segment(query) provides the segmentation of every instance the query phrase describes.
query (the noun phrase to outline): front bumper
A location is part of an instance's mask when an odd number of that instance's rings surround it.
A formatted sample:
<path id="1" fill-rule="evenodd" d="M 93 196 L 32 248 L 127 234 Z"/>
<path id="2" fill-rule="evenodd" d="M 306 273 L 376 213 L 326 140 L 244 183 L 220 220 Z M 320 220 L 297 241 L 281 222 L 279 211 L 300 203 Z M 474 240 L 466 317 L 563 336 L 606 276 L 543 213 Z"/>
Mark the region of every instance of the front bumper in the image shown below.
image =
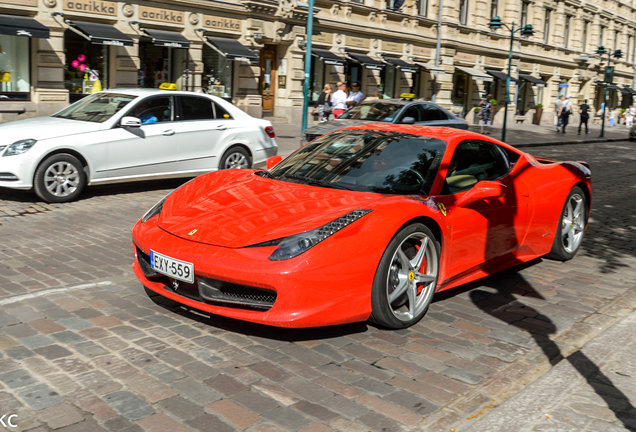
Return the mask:
<path id="1" fill-rule="evenodd" d="M 23 155 L 8 156 L 6 157 L 0 156 L 0 186 L 8 188 L 27 190 L 33 187 L 31 171 L 32 167 L 31 163 L 28 159 L 28 152 Z"/>
<path id="2" fill-rule="evenodd" d="M 227 248 L 189 241 L 172 235 L 158 228 L 156 216 L 145 223 L 138 222 L 133 229 L 133 241 L 135 248 L 134 272 L 145 287 L 181 304 L 209 313 L 251 322 L 280 327 L 315 327 L 365 321 L 371 313 L 371 289 L 375 273 L 382 251 L 378 252 L 371 248 L 361 251 L 346 233 L 338 233 L 317 246 L 295 258 L 283 261 L 272 261 L 268 259 L 275 247 Z M 161 275 L 153 276 L 148 270 L 153 271 L 145 261 L 151 249 L 176 259 L 194 263 L 195 283 L 191 285 L 180 283 L 175 291 L 172 279 Z"/>

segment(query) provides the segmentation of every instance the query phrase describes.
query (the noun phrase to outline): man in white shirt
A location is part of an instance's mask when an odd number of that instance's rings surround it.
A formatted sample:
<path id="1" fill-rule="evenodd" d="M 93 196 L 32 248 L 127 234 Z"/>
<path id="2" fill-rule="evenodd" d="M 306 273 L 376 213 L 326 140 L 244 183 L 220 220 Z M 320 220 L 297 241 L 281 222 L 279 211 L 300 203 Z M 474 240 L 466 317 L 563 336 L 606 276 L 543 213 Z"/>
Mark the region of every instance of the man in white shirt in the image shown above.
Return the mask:
<path id="1" fill-rule="evenodd" d="M 349 108 L 356 105 L 361 103 L 365 97 L 361 90 L 361 85 L 359 81 L 354 81 L 352 84 L 352 91 L 350 92 L 346 101 L 347 107 Z"/>
<path id="2" fill-rule="evenodd" d="M 344 82 L 337 82 L 337 88 L 338 90 L 331 95 L 331 105 L 332 103 L 334 117 L 337 118 L 345 112 L 348 107 L 347 104 L 347 84 Z"/>

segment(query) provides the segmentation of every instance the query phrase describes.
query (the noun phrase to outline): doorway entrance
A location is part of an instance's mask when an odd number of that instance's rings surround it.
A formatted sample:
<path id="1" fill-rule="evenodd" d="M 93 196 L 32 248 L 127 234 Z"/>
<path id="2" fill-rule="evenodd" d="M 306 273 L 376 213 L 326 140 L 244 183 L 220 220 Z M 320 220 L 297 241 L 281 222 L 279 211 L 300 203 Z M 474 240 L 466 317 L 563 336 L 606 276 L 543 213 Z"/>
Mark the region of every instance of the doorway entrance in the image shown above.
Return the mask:
<path id="1" fill-rule="evenodd" d="M 275 99 L 276 65 L 277 49 L 276 45 L 265 45 L 261 53 L 261 74 L 260 87 L 262 98 L 262 112 L 271 114 L 273 110 Z"/>

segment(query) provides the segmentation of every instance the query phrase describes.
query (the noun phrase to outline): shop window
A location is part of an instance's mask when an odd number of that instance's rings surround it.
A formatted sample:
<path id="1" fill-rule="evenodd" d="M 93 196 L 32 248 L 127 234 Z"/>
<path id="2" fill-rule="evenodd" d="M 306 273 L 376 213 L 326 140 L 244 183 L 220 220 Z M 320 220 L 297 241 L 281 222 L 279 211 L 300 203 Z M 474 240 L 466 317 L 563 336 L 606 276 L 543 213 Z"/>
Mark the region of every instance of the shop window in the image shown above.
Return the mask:
<path id="1" fill-rule="evenodd" d="M 93 44 L 86 39 L 70 30 L 67 30 L 64 35 L 65 39 L 64 41 L 66 58 L 64 83 L 69 92 L 70 101 L 73 102 L 87 94 L 95 93 L 104 89 L 109 88 L 108 79 L 109 45 Z"/>
<path id="2" fill-rule="evenodd" d="M 559 97 L 562 96 L 567 96 L 568 94 L 569 89 L 568 78 L 561 78 L 559 88 Z"/>
<path id="3" fill-rule="evenodd" d="M 205 44 L 203 47 L 203 56 L 204 72 L 202 85 L 207 88 L 208 92 L 213 95 L 224 98 L 231 98 L 233 94 L 232 92 L 233 84 L 233 69 L 234 61 L 227 58 Z"/>
<path id="4" fill-rule="evenodd" d="M 460 24 L 465 25 L 467 24 L 468 14 L 468 0 L 460 0 L 459 18 Z"/>
<path id="5" fill-rule="evenodd" d="M 187 49 L 156 46 L 150 42 L 140 41 L 139 46 L 139 53 L 141 66 L 138 77 L 138 86 L 141 88 L 157 88 L 165 82 L 178 84 L 178 89 L 182 90 L 186 88 L 185 74 L 187 53 Z"/>
<path id="6" fill-rule="evenodd" d="M 0 98 L 3 100 L 30 100 L 30 53 L 29 46 L 30 38 L 26 37 L 3 35 L 0 34 Z"/>
<path id="7" fill-rule="evenodd" d="M 381 73 L 381 84 L 382 88 L 381 99 L 390 99 L 395 97 L 396 68 L 390 65 L 386 65 Z"/>
<path id="8" fill-rule="evenodd" d="M 317 101 L 320 95 L 325 84 L 325 65 L 323 61 L 318 58 L 312 56 L 311 72 L 310 81 L 310 100 L 313 102 Z"/>

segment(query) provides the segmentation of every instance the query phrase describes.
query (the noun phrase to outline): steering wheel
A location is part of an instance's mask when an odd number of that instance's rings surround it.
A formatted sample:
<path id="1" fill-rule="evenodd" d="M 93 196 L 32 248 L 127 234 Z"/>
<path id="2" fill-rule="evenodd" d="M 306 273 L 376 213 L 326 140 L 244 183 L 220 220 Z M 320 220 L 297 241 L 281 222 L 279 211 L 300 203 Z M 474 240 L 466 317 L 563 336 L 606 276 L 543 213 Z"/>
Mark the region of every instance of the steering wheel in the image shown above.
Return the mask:
<path id="1" fill-rule="evenodd" d="M 412 168 L 399 166 L 392 169 L 391 171 L 398 170 L 401 172 L 406 171 L 408 171 L 412 173 L 417 177 L 419 185 L 420 184 L 424 184 L 426 181 L 422 175 L 422 174 Z"/>

